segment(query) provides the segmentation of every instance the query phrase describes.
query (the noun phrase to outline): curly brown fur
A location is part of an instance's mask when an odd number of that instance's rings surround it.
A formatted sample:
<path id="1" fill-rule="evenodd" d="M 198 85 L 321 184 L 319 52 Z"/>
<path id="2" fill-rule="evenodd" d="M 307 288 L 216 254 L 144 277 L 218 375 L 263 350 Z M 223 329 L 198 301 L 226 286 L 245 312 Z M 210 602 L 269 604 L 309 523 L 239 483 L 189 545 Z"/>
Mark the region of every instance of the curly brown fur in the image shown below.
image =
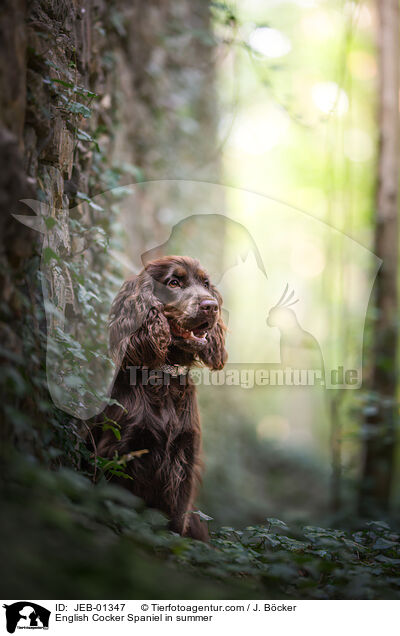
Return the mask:
<path id="1" fill-rule="evenodd" d="M 112 458 L 116 452 L 120 456 L 145 448 L 148 452 L 127 462 L 127 471 L 133 480 L 119 479 L 121 484 L 143 499 L 148 506 L 162 510 L 170 520 L 170 528 L 175 532 L 202 540 L 208 540 L 207 529 L 197 516 L 190 514 L 201 473 L 201 432 L 195 387 L 188 374 L 177 377 L 158 371 L 162 365 L 184 365 L 190 367 L 203 363 L 211 369 L 222 369 L 227 357 L 224 345 L 225 326 L 221 317 L 222 298 L 198 262 L 190 257 L 170 256 L 151 261 L 139 275 L 125 282 L 113 303 L 110 315 L 110 350 L 117 367 L 111 394 L 113 401 L 98 418 L 93 432 L 99 456 Z M 103 431 L 102 422 L 114 419 L 120 427 L 121 439 L 117 440 L 112 430 Z M 147 369 L 155 381 L 147 380 L 142 369 Z"/>

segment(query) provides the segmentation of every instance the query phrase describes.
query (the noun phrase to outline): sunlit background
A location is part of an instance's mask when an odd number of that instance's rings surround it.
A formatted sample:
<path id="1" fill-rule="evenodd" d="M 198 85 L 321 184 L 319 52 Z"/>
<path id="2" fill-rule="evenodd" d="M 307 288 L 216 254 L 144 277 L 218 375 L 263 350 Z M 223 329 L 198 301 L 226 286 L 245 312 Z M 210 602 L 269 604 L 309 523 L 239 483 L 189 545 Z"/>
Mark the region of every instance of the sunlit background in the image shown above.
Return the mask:
<path id="1" fill-rule="evenodd" d="M 315 339 L 315 351 L 322 353 L 326 372 L 341 366 L 358 371 L 357 389 L 342 390 L 318 387 L 200 387 L 206 467 L 201 505 L 220 522 L 241 524 L 269 513 L 294 518 L 340 514 L 346 517 L 354 507 L 360 472 L 362 399 L 361 379 L 365 321 L 369 299 L 379 263 L 372 251 L 377 136 L 376 117 L 377 66 L 375 45 L 376 15 L 370 2 L 278 1 L 242 0 L 229 7 L 223 3 L 212 5 L 214 35 L 218 44 L 215 50 L 218 130 L 215 152 L 220 156 L 220 173 L 216 181 L 224 187 L 190 183 L 148 183 L 122 203 L 125 228 L 125 255 L 136 272 L 142 265 L 135 241 L 136 217 L 144 218 L 147 209 L 156 209 L 157 235 L 147 231 L 140 244 L 146 251 L 168 240 L 175 224 L 193 214 L 221 214 L 242 224 L 257 245 L 267 276 L 261 272 L 252 249 L 243 254 L 240 237 L 217 232 L 219 259 L 218 284 L 227 307 L 229 364 L 242 368 L 281 363 L 283 329 L 267 323 L 268 315 L 288 285 L 298 303 L 292 307 L 300 331 Z M 197 237 L 185 232 L 175 250 L 197 256 L 208 267 L 212 243 L 195 247 Z"/>
<path id="2" fill-rule="evenodd" d="M 290 220 L 280 204 L 266 206 L 270 211 L 259 224 L 256 239 L 264 238 L 277 249 L 271 262 L 266 251 L 262 250 L 268 261 L 270 300 L 279 298 L 276 279 L 295 285 L 300 302 L 294 308 L 303 320 L 302 326 L 322 341 L 330 337 L 337 365 L 355 348 L 361 351 L 365 310 L 376 269 L 372 259 L 356 262 L 358 247 L 344 248 L 348 237 L 371 250 L 375 176 L 377 67 L 375 46 L 376 18 L 373 5 L 369 2 L 263 1 L 235 2 L 236 21 L 228 28 L 216 19 L 215 29 L 225 43 L 220 45 L 218 64 L 218 93 L 221 117 L 219 127 L 224 183 L 256 192 L 305 212 L 343 234 L 346 238 L 312 224 L 309 228 L 301 214 L 294 212 Z M 352 487 L 358 482 L 360 467 L 360 422 L 355 419 L 352 407 L 360 407 L 361 391 L 344 391 L 305 389 L 270 389 L 247 392 L 243 389 L 225 399 L 241 412 L 235 431 L 249 426 L 257 441 L 290 456 L 281 463 L 281 487 L 269 450 L 263 463 L 263 477 L 257 479 L 257 495 L 245 471 L 239 481 L 242 495 L 289 515 L 306 515 L 310 511 L 330 511 L 338 484 L 332 483 L 332 470 L 339 472 L 345 484 L 342 490 L 342 505 L 354 505 Z M 267 299 L 260 292 L 257 279 L 250 267 L 247 273 L 237 273 L 235 327 L 249 348 L 247 334 L 252 333 L 257 345 L 261 334 L 260 327 L 243 309 L 243 299 L 253 296 L 247 307 L 258 306 L 261 317 L 268 310 Z M 242 191 L 228 190 L 227 203 L 245 223 L 250 211 Z M 250 451 L 238 442 L 235 466 L 242 465 L 251 471 L 254 466 Z M 297 474 L 306 461 L 306 469 L 318 476 L 311 489 Z M 212 453 L 212 443 L 208 443 L 213 424 L 205 419 L 206 450 Z M 332 445 L 340 436 L 339 458 L 332 459 Z M 289 236 L 293 241 L 291 253 L 283 248 Z M 314 320 L 306 319 L 306 306 L 311 307 Z M 362 322 L 352 322 L 355 307 Z M 226 448 L 226 466 L 232 465 Z"/>

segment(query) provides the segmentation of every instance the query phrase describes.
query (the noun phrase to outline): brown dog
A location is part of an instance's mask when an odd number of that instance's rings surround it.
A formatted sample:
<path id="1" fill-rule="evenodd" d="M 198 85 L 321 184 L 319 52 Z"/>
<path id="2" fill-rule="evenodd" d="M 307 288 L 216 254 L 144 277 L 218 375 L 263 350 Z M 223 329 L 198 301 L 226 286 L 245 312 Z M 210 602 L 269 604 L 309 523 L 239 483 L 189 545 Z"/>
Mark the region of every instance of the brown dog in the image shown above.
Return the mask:
<path id="1" fill-rule="evenodd" d="M 221 317 L 222 299 L 197 260 L 188 257 L 168 256 L 150 262 L 140 274 L 125 282 L 113 303 L 110 316 L 110 349 L 117 367 L 111 397 L 123 407 L 111 403 L 98 419 L 94 432 L 99 456 L 112 458 L 116 450 L 119 456 L 145 449 L 149 452 L 129 460 L 126 470 L 133 480 L 121 479 L 120 483 L 144 500 L 148 506 L 159 509 L 168 516 L 172 531 L 206 541 L 209 533 L 197 515 L 190 515 L 201 470 L 201 431 L 194 384 L 188 374 L 190 368 L 201 363 L 215 370 L 223 368 L 227 356 L 224 346 L 225 327 Z M 104 416 L 118 423 L 122 439 L 117 440 L 112 430 L 102 431 Z"/>

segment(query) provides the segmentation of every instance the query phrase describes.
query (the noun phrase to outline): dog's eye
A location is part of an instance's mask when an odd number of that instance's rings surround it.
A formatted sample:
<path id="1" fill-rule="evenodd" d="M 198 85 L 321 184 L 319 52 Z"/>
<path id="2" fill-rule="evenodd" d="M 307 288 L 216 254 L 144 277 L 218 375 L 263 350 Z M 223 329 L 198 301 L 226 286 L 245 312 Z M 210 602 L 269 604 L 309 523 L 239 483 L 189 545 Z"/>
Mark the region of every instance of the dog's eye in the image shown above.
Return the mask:
<path id="1" fill-rule="evenodd" d="M 208 289 L 210 288 L 210 282 L 207 280 L 205 280 L 204 283 L 203 282 L 205 288 Z"/>
<path id="2" fill-rule="evenodd" d="M 168 282 L 168 286 L 172 288 L 180 287 L 181 286 L 178 280 L 176 279 L 172 279 Z"/>

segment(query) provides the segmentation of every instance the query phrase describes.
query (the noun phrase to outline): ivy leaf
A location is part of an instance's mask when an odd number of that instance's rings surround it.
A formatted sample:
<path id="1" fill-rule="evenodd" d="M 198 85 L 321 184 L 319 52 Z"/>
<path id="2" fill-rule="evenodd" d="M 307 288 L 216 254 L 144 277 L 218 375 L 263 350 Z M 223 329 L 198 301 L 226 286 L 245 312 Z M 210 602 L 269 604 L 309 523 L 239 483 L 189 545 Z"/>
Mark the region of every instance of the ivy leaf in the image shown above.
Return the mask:
<path id="1" fill-rule="evenodd" d="M 203 521 L 207 521 L 205 522 L 211 521 L 214 519 L 201 511 L 199 510 L 196 511 L 191 511 L 192 513 L 198 515 L 202 522 Z"/>
<path id="2" fill-rule="evenodd" d="M 48 230 L 52 229 L 55 226 L 57 222 L 55 218 L 53 217 L 47 217 L 45 220 L 45 224 Z"/>
<path id="3" fill-rule="evenodd" d="M 89 108 L 85 105 L 79 102 L 72 102 L 67 104 L 66 105 L 65 109 L 74 114 L 77 114 L 82 116 L 85 118 L 90 118 L 91 116 L 91 109 Z"/>
<path id="4" fill-rule="evenodd" d="M 121 434 L 119 430 L 116 426 L 114 426 L 111 424 L 105 423 L 107 424 L 103 424 L 102 429 L 103 431 L 110 430 L 111 430 L 118 441 L 122 440 L 121 439 Z"/>
<path id="5" fill-rule="evenodd" d="M 99 211 L 104 211 L 104 208 L 101 206 L 95 203 L 91 200 L 89 200 L 89 204 L 92 208 L 93 209 Z"/>
<path id="6" fill-rule="evenodd" d="M 393 549 L 397 544 L 382 537 L 379 537 L 376 541 L 372 548 L 375 550 L 386 550 Z"/>
<path id="7" fill-rule="evenodd" d="M 115 476 L 124 478 L 125 479 L 133 480 L 133 478 L 131 476 L 124 472 L 120 470 L 112 469 L 107 469 L 109 473 Z"/>
<path id="8" fill-rule="evenodd" d="M 366 522 L 367 527 L 368 526 L 372 526 L 375 530 L 376 529 L 390 530 L 390 527 L 386 522 L 382 521 L 368 521 L 370 522 Z"/>
<path id="9" fill-rule="evenodd" d="M 100 148 L 97 141 L 89 134 L 86 132 L 79 128 L 78 128 L 76 133 L 77 137 L 80 141 L 89 142 L 93 143 L 94 144 L 97 151 L 100 152 Z"/>
<path id="10" fill-rule="evenodd" d="M 267 518 L 267 521 L 270 526 L 274 526 L 279 527 L 283 529 L 288 529 L 288 527 L 286 523 L 276 518 Z"/>
<path id="11" fill-rule="evenodd" d="M 58 255 L 49 247 L 47 247 L 43 250 L 43 254 L 44 264 L 48 264 L 53 258 L 57 261 L 59 261 L 60 260 Z"/>
<path id="12" fill-rule="evenodd" d="M 400 559 L 392 558 L 386 556 L 381 554 L 380 554 L 375 557 L 375 559 L 380 562 L 389 565 L 396 566 L 400 565 Z"/>
<path id="13" fill-rule="evenodd" d="M 280 547 L 281 543 L 279 539 L 276 535 L 268 533 L 261 533 L 257 535 L 257 538 L 260 537 L 263 539 L 265 539 L 272 548 Z"/>
<path id="14" fill-rule="evenodd" d="M 76 197 L 80 199 L 85 201 L 90 202 L 91 199 L 90 198 L 86 193 L 79 191 L 76 192 Z"/>
<path id="15" fill-rule="evenodd" d="M 57 78 L 51 78 L 51 82 L 59 84 L 67 88 L 72 88 L 75 86 L 71 83 Z"/>

